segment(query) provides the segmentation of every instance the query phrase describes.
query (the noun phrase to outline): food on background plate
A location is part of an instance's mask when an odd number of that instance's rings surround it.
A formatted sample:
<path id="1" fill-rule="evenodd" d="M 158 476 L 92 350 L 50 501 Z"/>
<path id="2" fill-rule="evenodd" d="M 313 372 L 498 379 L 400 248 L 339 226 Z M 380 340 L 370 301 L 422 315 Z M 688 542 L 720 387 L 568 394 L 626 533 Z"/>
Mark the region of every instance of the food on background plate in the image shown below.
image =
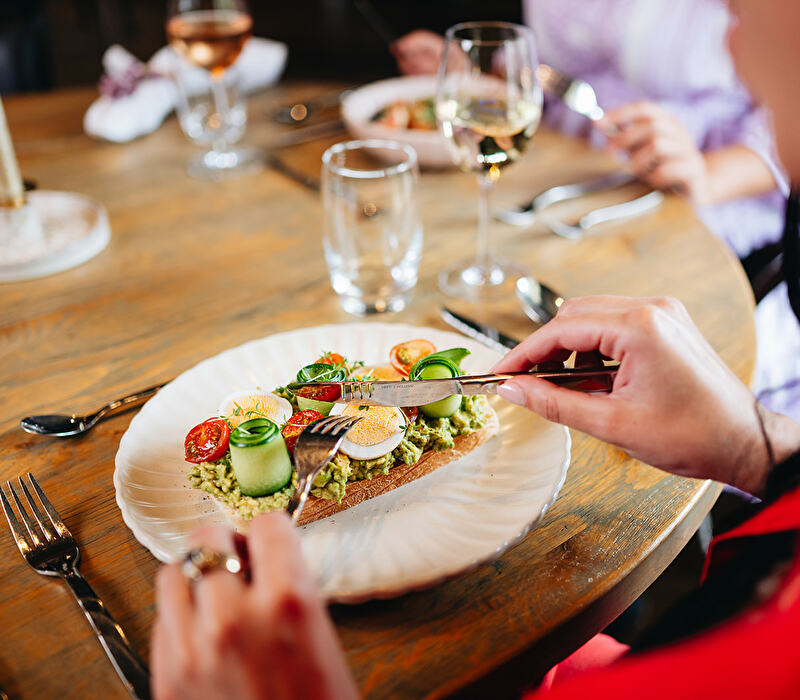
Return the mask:
<path id="1" fill-rule="evenodd" d="M 452 396 L 423 406 L 399 409 L 356 401 L 349 404 L 335 404 L 336 395 L 328 395 L 323 387 L 305 387 L 294 394 L 282 386 L 269 393 L 260 389 L 231 395 L 220 405 L 220 416 L 208 419 L 188 432 L 185 443 L 186 460 L 190 463 L 188 477 L 192 486 L 208 493 L 239 529 L 245 527 L 248 520 L 265 511 L 286 509 L 297 481 L 293 460 L 295 444 L 303 428 L 326 415 L 359 415 L 363 420 L 350 430 L 337 452 L 314 481 L 310 497 L 299 519 L 300 525 L 320 519 L 416 479 L 472 451 L 498 431 L 497 417 L 484 396 Z M 469 352 L 460 347 L 438 352 L 429 341 L 419 339 L 397 345 L 390 351 L 390 364 L 367 367 L 360 361 L 352 362 L 338 353 L 326 353 L 298 371 L 297 382 L 357 380 L 396 381 L 402 378 L 419 379 L 460 376 L 460 363 Z"/>
<path id="2" fill-rule="evenodd" d="M 398 101 L 388 104 L 373 115 L 370 121 L 395 129 L 409 129 L 435 131 L 437 127 L 434 99 L 430 98 L 423 98 L 412 101 Z"/>

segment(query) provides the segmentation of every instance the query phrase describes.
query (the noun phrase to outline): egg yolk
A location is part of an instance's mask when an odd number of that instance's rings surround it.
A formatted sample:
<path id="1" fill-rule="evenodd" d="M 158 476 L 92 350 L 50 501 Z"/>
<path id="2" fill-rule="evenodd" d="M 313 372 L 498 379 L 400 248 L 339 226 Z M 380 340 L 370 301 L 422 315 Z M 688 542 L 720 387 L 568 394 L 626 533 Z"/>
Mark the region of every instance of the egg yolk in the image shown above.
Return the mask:
<path id="1" fill-rule="evenodd" d="M 374 366 L 361 368 L 353 373 L 356 379 L 361 379 L 364 377 L 369 377 L 376 381 L 400 381 L 403 377 L 399 372 L 390 365 L 378 365 Z"/>
<path id="2" fill-rule="evenodd" d="M 242 423 L 253 418 L 265 418 L 273 420 L 278 416 L 279 410 L 279 404 L 272 396 L 266 395 L 252 395 L 235 399 L 226 405 L 224 413 L 227 418 L 232 430 L 237 427 Z"/>
<path id="3" fill-rule="evenodd" d="M 400 428 L 400 417 L 397 409 L 390 407 L 352 403 L 344 408 L 341 415 L 346 416 L 358 416 L 364 418 L 347 432 L 347 440 L 357 445 L 368 446 L 377 444 L 397 433 Z"/>

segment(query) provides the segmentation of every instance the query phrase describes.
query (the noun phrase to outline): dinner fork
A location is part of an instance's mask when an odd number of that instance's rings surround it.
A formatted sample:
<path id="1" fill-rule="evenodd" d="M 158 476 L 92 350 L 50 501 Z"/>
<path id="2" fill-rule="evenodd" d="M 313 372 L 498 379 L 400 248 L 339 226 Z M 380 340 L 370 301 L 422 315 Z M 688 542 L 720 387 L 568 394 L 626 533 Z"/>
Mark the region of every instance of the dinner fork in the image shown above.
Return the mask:
<path id="1" fill-rule="evenodd" d="M 597 224 L 631 218 L 646 214 L 658 207 L 665 200 L 662 192 L 655 190 L 649 193 L 632 200 L 594 210 L 585 215 L 575 224 L 566 223 L 553 218 L 542 216 L 540 221 L 544 226 L 557 235 L 568 239 L 577 240 L 583 237 L 589 229 Z"/>
<path id="2" fill-rule="evenodd" d="M 586 117 L 595 122 L 601 120 L 605 114 L 603 109 L 599 106 L 595 92 L 591 85 L 585 81 L 566 74 L 546 64 L 541 64 L 537 67 L 536 74 L 544 92 L 562 101 L 571 110 Z"/>
<path id="3" fill-rule="evenodd" d="M 298 479 L 294 493 L 287 507 L 287 512 L 296 523 L 308 498 L 313 481 L 334 455 L 349 430 L 364 418 L 355 416 L 338 416 L 321 419 L 305 428 L 298 438 L 295 448 L 295 460 Z"/>
<path id="4" fill-rule="evenodd" d="M 21 476 L 17 479 L 32 514 L 32 518 L 11 482 L 6 483 L 24 525 L 23 529 L 14 512 L 4 489 L 0 485 L 0 501 L 13 536 L 20 551 L 29 566 L 42 575 L 59 577 L 67 583 L 88 620 L 124 686 L 133 698 L 150 699 L 149 671 L 146 665 L 133 649 L 120 626 L 109 613 L 103 603 L 78 570 L 80 551 L 76 541 L 45 494 L 32 474 L 28 473 L 29 482 L 47 516 L 43 514 Z"/>

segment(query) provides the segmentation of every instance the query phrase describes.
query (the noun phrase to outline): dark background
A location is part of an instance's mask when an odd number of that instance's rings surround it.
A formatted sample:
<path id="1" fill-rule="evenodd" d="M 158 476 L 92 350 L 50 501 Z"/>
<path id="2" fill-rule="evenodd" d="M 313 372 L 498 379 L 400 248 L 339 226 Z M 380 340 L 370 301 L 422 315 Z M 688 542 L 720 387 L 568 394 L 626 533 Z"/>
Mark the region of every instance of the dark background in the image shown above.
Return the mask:
<path id="1" fill-rule="evenodd" d="M 120 43 L 144 61 L 165 43 L 164 29 L 166 0 L 0 0 L 0 93 L 25 92 L 96 83 L 100 76 L 100 58 L 110 44 Z M 336 79 L 360 81 L 396 74 L 395 64 L 381 38 L 374 32 L 349 0 L 249 0 L 255 35 L 282 41 L 289 45 L 289 61 L 285 77 L 296 79 Z M 373 0 L 373 4 L 398 36 L 416 27 L 425 27 L 441 32 L 448 26 L 460 21 L 476 19 L 501 19 L 519 22 L 521 18 L 520 0 Z"/>

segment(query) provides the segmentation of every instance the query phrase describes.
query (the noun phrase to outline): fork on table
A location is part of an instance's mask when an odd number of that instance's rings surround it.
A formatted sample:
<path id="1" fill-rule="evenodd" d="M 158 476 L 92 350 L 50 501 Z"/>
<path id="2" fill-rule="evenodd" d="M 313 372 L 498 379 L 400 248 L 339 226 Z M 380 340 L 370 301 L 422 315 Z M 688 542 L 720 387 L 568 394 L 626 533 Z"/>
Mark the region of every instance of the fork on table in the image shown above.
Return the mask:
<path id="1" fill-rule="evenodd" d="M 38 499 L 34 498 L 22 477 L 18 477 L 19 486 L 25 498 L 28 508 L 24 506 L 13 484 L 9 481 L 6 486 L 16 504 L 19 515 L 24 525 L 20 524 L 4 489 L 0 485 L 0 501 L 18 548 L 29 566 L 42 575 L 58 577 L 66 582 L 93 629 L 123 684 L 132 697 L 144 700 L 150 698 L 149 671 L 146 665 L 133 649 L 120 626 L 109 613 L 100 599 L 78 570 L 80 551 L 76 541 L 45 494 L 32 474 L 28 473 L 29 482 Z"/>
<path id="2" fill-rule="evenodd" d="M 294 493 L 287 507 L 287 512 L 293 520 L 297 521 L 307 500 L 313 481 L 334 455 L 350 428 L 364 418 L 355 416 L 337 416 L 322 419 L 305 428 L 298 438 L 294 452 L 298 481 Z"/>

